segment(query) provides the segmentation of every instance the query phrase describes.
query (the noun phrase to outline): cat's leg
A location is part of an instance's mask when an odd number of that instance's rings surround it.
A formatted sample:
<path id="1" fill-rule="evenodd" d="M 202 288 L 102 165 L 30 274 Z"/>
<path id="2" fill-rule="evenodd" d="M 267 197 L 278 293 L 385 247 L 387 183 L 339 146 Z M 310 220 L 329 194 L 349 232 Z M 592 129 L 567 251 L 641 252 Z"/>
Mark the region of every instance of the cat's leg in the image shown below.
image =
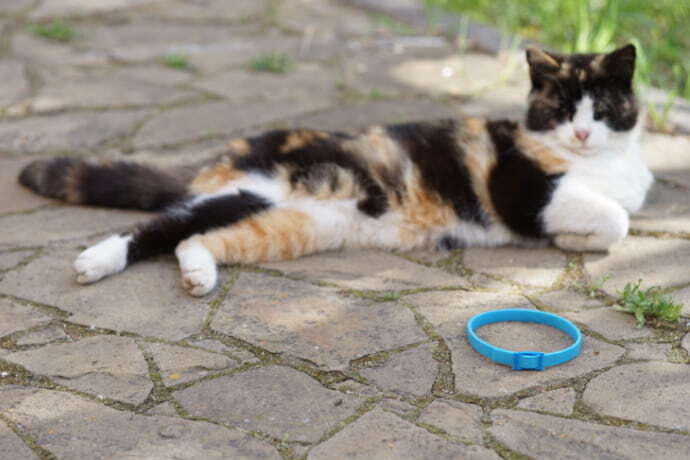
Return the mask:
<path id="1" fill-rule="evenodd" d="M 74 268 L 77 274 L 77 281 L 82 284 L 91 283 L 123 270 L 129 264 L 160 254 L 173 252 L 179 242 L 188 238 L 192 235 L 223 227 L 270 208 L 271 203 L 257 194 L 241 191 L 235 194 L 206 197 L 195 197 L 180 205 L 169 209 L 130 233 L 113 236 L 83 251 L 74 262 Z"/>
<path id="2" fill-rule="evenodd" d="M 547 234 L 553 235 L 554 244 L 563 249 L 577 251 L 606 251 L 614 244 L 623 239 L 627 234 L 629 226 L 629 218 L 627 212 L 616 202 L 576 181 L 564 179 L 553 193 L 550 203 L 543 210 L 542 217 L 545 230 Z"/>
<path id="3" fill-rule="evenodd" d="M 268 261 L 293 259 L 316 251 L 339 247 L 341 242 L 336 234 L 330 236 L 320 235 L 318 223 L 308 214 L 298 209 L 282 208 L 274 208 L 267 212 L 252 216 L 226 227 L 195 235 L 180 243 L 176 250 L 181 265 L 201 253 L 200 248 L 205 248 L 218 263 L 252 263 Z"/>
<path id="4" fill-rule="evenodd" d="M 357 213 L 355 202 L 346 204 L 330 202 L 305 205 L 301 203 L 291 207 L 273 208 L 265 212 L 251 216 L 225 227 L 194 235 L 179 244 L 175 252 L 179 260 L 183 285 L 193 296 L 204 295 L 212 289 L 216 281 L 216 263 L 254 263 L 279 260 L 286 260 L 321 251 L 342 248 L 348 234 L 353 232 L 351 216 Z"/>

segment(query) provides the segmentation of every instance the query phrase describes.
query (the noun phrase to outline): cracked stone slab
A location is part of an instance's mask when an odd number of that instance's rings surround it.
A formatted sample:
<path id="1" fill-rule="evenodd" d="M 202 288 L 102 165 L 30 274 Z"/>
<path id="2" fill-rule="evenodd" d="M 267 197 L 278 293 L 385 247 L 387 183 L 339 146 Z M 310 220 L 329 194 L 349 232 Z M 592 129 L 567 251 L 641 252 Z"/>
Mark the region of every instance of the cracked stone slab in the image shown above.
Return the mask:
<path id="1" fill-rule="evenodd" d="M 582 349 L 580 355 L 570 362 L 549 368 L 544 371 L 522 372 L 512 371 L 510 367 L 497 364 L 484 357 L 471 348 L 465 336 L 457 335 L 457 339 L 447 341 L 453 355 L 453 370 L 456 377 L 455 381 L 457 391 L 483 397 L 498 397 L 507 396 L 521 390 L 541 385 L 553 385 L 612 365 L 625 353 L 623 348 L 605 343 L 589 337 L 583 337 Z"/>
<path id="2" fill-rule="evenodd" d="M 626 358 L 633 360 L 643 360 L 666 361 L 672 354 L 672 345 L 667 343 L 631 343 L 624 346 L 627 350 Z"/>
<path id="3" fill-rule="evenodd" d="M 347 288 L 361 290 L 400 290 L 424 287 L 458 286 L 467 287 L 468 283 L 463 279 L 446 273 L 439 269 L 426 267 L 409 261 L 389 253 L 375 250 L 361 251 L 329 252 L 306 257 L 291 261 L 285 261 L 261 264 L 264 268 L 274 269 L 295 276 L 332 283 Z"/>
<path id="4" fill-rule="evenodd" d="M 18 346 L 35 345 L 41 345 L 64 339 L 68 337 L 63 328 L 59 326 L 55 325 L 33 332 L 27 334 L 23 336 L 16 342 Z"/>
<path id="5" fill-rule="evenodd" d="M 145 123 L 134 138 L 133 143 L 136 149 L 158 146 L 169 146 L 185 142 L 189 142 L 209 137 L 228 136 L 237 131 L 297 115 L 323 107 L 318 101 L 307 99 L 293 102 L 260 102 L 249 104 L 231 103 L 215 101 L 199 105 L 180 107 L 163 112 L 153 117 Z"/>
<path id="6" fill-rule="evenodd" d="M 524 409 L 535 411 L 542 411 L 567 416 L 572 415 L 574 406 L 576 399 L 576 392 L 571 388 L 564 388 L 550 391 L 527 398 L 520 401 L 517 407 Z"/>
<path id="7" fill-rule="evenodd" d="M 0 108 L 5 107 L 15 102 L 20 100 L 27 95 L 30 89 L 26 73 L 24 64 L 19 61 L 7 58 L 0 60 L 0 79 L 3 83 L 0 87 Z"/>
<path id="8" fill-rule="evenodd" d="M 35 9 L 29 14 L 29 18 L 33 20 L 47 19 L 53 17 L 80 16 L 86 16 L 95 14 L 110 13 L 120 10 L 133 7 L 162 1 L 160 0 L 102 0 L 98 1 L 88 0 L 44 0 L 39 7 Z"/>
<path id="9" fill-rule="evenodd" d="M 533 305 L 520 295 L 458 291 L 437 291 L 409 295 L 404 297 L 403 301 L 416 307 L 419 311 L 433 326 L 435 330 L 445 338 L 455 338 L 460 331 L 464 334 L 465 323 L 474 315 L 482 311 L 509 308 L 521 308 L 534 309 Z"/>
<path id="10" fill-rule="evenodd" d="M 54 70 L 62 66 L 91 66 L 104 65 L 108 63 L 108 56 L 103 52 L 98 50 L 84 49 L 81 47 L 75 47 L 63 42 L 59 42 L 52 40 L 48 40 L 31 35 L 28 31 L 24 31 L 15 34 L 11 40 L 11 46 L 13 55 L 32 63 L 38 68 L 45 66 Z"/>
<path id="11" fill-rule="evenodd" d="M 371 16 L 360 10 L 346 7 L 329 0 L 286 0 L 281 2 L 276 12 L 276 17 L 281 26 L 297 33 L 319 40 L 355 36 L 370 35 L 376 30 L 376 24 Z"/>
<path id="12" fill-rule="evenodd" d="M 170 340 L 179 340 L 196 332 L 201 328 L 207 312 L 209 299 L 198 299 L 190 297 L 181 286 L 179 279 L 179 268 L 168 259 L 160 258 L 136 264 L 125 271 L 94 284 L 84 286 L 76 283 L 71 265 L 78 252 L 74 250 L 53 250 L 18 270 L 8 273 L 0 283 L 0 292 L 55 306 L 72 314 L 68 320 L 83 325 L 136 333 L 147 336 Z"/>
<path id="13" fill-rule="evenodd" d="M 254 369 L 238 374 L 205 381 L 184 390 L 173 393 L 175 398 L 192 415 L 231 424 L 247 430 L 258 430 L 278 439 L 291 441 L 316 442 L 327 432 L 333 429 L 339 422 L 352 415 L 361 402 L 358 398 L 325 388 L 315 380 L 305 374 L 291 368 L 276 366 L 269 366 Z"/>
<path id="14" fill-rule="evenodd" d="M 68 79 L 48 80 L 31 102 L 31 108 L 34 113 L 51 112 L 73 109 L 89 109 L 106 107 L 110 109 L 178 103 L 200 97 L 200 93 L 187 89 L 173 88 L 160 83 L 149 82 L 119 74 L 114 74 L 109 73 L 96 73 L 82 74 Z"/>
<path id="15" fill-rule="evenodd" d="M 0 245 L 43 245 L 51 242 L 72 241 L 78 240 L 97 233 L 113 232 L 130 227 L 134 224 L 143 220 L 150 215 L 141 212 L 66 206 L 59 205 L 51 207 L 28 214 L 16 214 L 0 218 L 0 224 L 7 233 L 0 238 Z M 65 260 L 65 267 L 71 270 L 71 260 Z M 29 227 L 32 231 L 26 232 Z"/>
<path id="16" fill-rule="evenodd" d="M 3 457 L 14 460 L 23 460 L 36 459 L 40 458 L 2 421 L 0 424 L 0 445 L 2 447 Z"/>
<path id="17" fill-rule="evenodd" d="M 467 248 L 464 253 L 464 265 L 471 270 L 483 272 L 504 277 L 518 283 L 526 285 L 545 287 L 553 285 L 562 274 L 566 265 L 565 254 L 558 250 L 549 248 L 527 249 L 504 247 L 502 248 Z"/>
<path id="18" fill-rule="evenodd" d="M 177 412 L 172 404 L 168 402 L 166 402 L 155 406 L 151 409 L 146 412 L 146 414 L 153 415 L 160 415 L 172 417 L 177 417 Z"/>
<path id="19" fill-rule="evenodd" d="M 151 20 L 134 20 L 129 22 L 84 27 L 84 32 L 89 38 L 88 43 L 84 45 L 93 53 L 103 54 L 113 59 L 130 64 L 157 61 L 163 56 L 170 53 L 182 53 L 190 57 L 190 61 L 195 56 L 209 54 L 217 54 L 228 48 L 232 49 L 234 40 L 239 36 L 237 26 L 229 27 L 225 25 L 197 24 L 188 24 Z"/>
<path id="20" fill-rule="evenodd" d="M 560 350 L 568 347 L 573 341 L 568 335 L 559 330 L 543 324 L 538 324 L 518 322 L 503 322 L 486 325 L 475 330 L 480 338 L 489 343 L 500 348 L 517 351 L 524 350 L 538 350 L 546 353 Z"/>
<path id="21" fill-rule="evenodd" d="M 655 175 L 672 181 L 690 188 L 690 137 L 686 136 L 672 136 L 650 133 L 646 133 L 642 140 L 644 158 L 646 162 Z"/>
<path id="22" fill-rule="evenodd" d="M 559 312 L 567 312 L 572 311 L 579 312 L 602 306 L 602 302 L 595 298 L 588 297 L 567 289 L 541 294 L 536 296 L 539 301 L 551 309 Z"/>
<path id="23" fill-rule="evenodd" d="M 309 460 L 343 459 L 342 458 L 366 460 L 376 458 L 434 460 L 442 458 L 481 459 L 500 459 L 497 454 L 483 447 L 452 443 L 379 408 L 375 408 L 346 427 L 331 438 L 311 450 L 308 456 Z"/>
<path id="24" fill-rule="evenodd" d="M 534 458 L 551 458 L 568 459 L 591 458 L 657 458 L 661 452 L 665 459 L 687 459 L 688 445 L 687 436 L 602 425 L 558 417 L 542 415 L 528 412 L 499 409 L 492 412 L 493 425 L 488 429 L 498 442 L 515 451 Z"/>
<path id="25" fill-rule="evenodd" d="M 219 353 L 228 353 L 233 357 L 244 363 L 249 362 L 258 362 L 259 360 L 253 353 L 237 347 L 227 345 L 217 340 L 206 339 L 189 341 L 189 344 L 198 347 L 213 351 Z"/>
<path id="26" fill-rule="evenodd" d="M 690 333 L 687 333 L 683 338 L 681 342 L 681 346 L 686 352 L 690 353 Z"/>
<path id="27" fill-rule="evenodd" d="M 649 327 L 638 328 L 634 315 L 614 310 L 610 307 L 603 307 L 595 309 L 576 313 L 569 313 L 565 315 L 569 319 L 585 325 L 589 329 L 601 335 L 607 339 L 615 341 L 620 340 L 643 338 L 654 336 L 654 332 Z"/>
<path id="28" fill-rule="evenodd" d="M 0 252 L 0 271 L 8 270 L 14 268 L 36 252 L 35 250 L 21 250 L 17 251 L 12 251 Z"/>
<path id="29" fill-rule="evenodd" d="M 455 117 L 459 115 L 457 108 L 453 105 L 422 99 L 415 99 L 411 100 L 388 100 L 363 102 L 341 105 L 317 113 L 304 116 L 290 121 L 290 126 L 301 127 L 309 127 L 326 130 L 363 129 L 374 124 L 385 124 L 409 122 L 424 119 L 437 119 Z"/>
<path id="30" fill-rule="evenodd" d="M 236 367 L 239 363 L 225 356 L 196 349 L 153 342 L 142 344 L 143 348 L 151 353 L 161 372 L 161 376 L 164 384 L 169 386 L 194 380 L 215 371 L 227 370 Z"/>
<path id="31" fill-rule="evenodd" d="M 610 276 L 603 289 L 612 294 L 622 291 L 626 283 L 643 280 L 642 287 L 660 286 L 664 287 L 675 286 L 690 282 L 690 270 L 688 270 L 688 260 L 690 260 L 690 241 L 636 237 L 629 236 L 612 248 L 608 254 L 585 254 L 584 259 L 586 269 L 591 276 L 598 278 L 606 275 Z"/>
<path id="32" fill-rule="evenodd" d="M 638 230 L 690 233 L 690 190 L 679 187 L 673 187 L 656 181 L 648 194 L 644 207 L 634 215 L 631 221 L 631 228 Z M 690 159 L 688 165 L 688 174 L 690 177 Z"/>
<path id="33" fill-rule="evenodd" d="M 52 201 L 38 196 L 27 189 L 19 185 L 17 179 L 22 168 L 30 162 L 25 158 L 20 159 L 0 159 L 0 214 L 8 213 L 32 209 L 52 202 Z M 7 235 L 3 234 L 0 238 L 0 243 L 4 241 Z"/>
<path id="34" fill-rule="evenodd" d="M 683 364 L 675 364 L 659 362 L 649 362 L 623 365 L 609 370 L 590 381 L 583 395 L 583 401 L 598 413 L 633 421 L 686 431 L 690 431 L 690 416 L 687 409 L 690 405 L 690 366 Z"/>
<path id="35" fill-rule="evenodd" d="M 606 343 L 584 336 L 582 350 L 578 357 L 567 363 L 536 372 L 514 372 L 508 367 L 493 362 L 478 353 L 469 345 L 466 335 L 466 324 L 472 316 L 485 311 L 508 308 L 534 308 L 524 298 L 514 295 L 454 291 L 422 293 L 404 297 L 405 301 L 415 305 L 420 313 L 430 321 L 436 331 L 443 336 L 451 350 L 457 392 L 483 397 L 503 397 L 534 386 L 558 383 L 614 364 L 625 352 L 624 348 Z M 541 330 L 522 323 L 495 324 L 503 334 L 491 338 L 507 348 L 531 347 L 533 342 L 538 343 L 547 351 L 568 345 L 572 342 L 556 329 Z M 523 337 L 524 328 L 530 328 L 530 335 Z"/>
<path id="36" fill-rule="evenodd" d="M 3 359 L 18 364 L 37 374 L 48 376 L 56 382 L 71 388 L 96 395 L 100 395 L 132 404 L 139 404 L 145 400 L 153 387 L 148 375 L 148 365 L 133 339 L 114 336 L 94 336 L 73 343 L 50 345 L 37 349 L 9 354 Z"/>
<path id="37" fill-rule="evenodd" d="M 437 373 L 438 363 L 432 358 L 432 353 L 436 346 L 436 343 L 430 343 L 396 354 L 380 366 L 364 369 L 360 373 L 368 380 L 383 388 L 398 392 L 408 393 L 418 396 L 422 396 L 430 392 Z"/>
<path id="38" fill-rule="evenodd" d="M 437 94 L 449 94 L 457 96 L 479 96 L 482 101 L 491 99 L 491 92 L 501 87 L 515 88 L 511 98 L 505 98 L 521 104 L 529 91 L 529 83 L 526 77 L 527 71 L 527 66 L 522 54 L 513 57 L 517 66 L 511 75 L 505 72 L 508 67 L 507 62 L 510 57 L 508 52 L 500 59 L 488 54 L 466 53 L 461 55 L 449 49 L 445 54 L 433 59 L 426 59 L 414 58 L 408 59 L 396 66 L 391 72 L 394 78 L 412 87 L 421 89 Z M 504 104 L 509 101 L 503 100 Z"/>
<path id="39" fill-rule="evenodd" d="M 69 113 L 7 121 L 0 124 L 0 151 L 28 154 L 35 153 L 58 152 L 90 152 L 108 142 L 130 134 L 136 125 L 142 121 L 150 113 L 145 110 L 124 110 L 108 112 L 87 112 Z"/>
<path id="40" fill-rule="evenodd" d="M 34 4 L 34 0 L 3 0 L 3 4 L 0 7 L 0 14 L 9 14 L 16 13 L 20 11 L 24 10 L 30 7 Z"/>
<path id="41" fill-rule="evenodd" d="M 38 311 L 29 305 L 25 305 L 11 299 L 5 298 L 0 298 L 0 337 L 1 337 L 51 321 L 52 318 Z"/>
<path id="42" fill-rule="evenodd" d="M 4 415 L 21 426 L 35 439 L 37 444 L 60 458 L 159 458 L 181 458 L 218 459 L 225 458 L 263 458 L 280 460 L 281 456 L 273 447 L 244 433 L 202 421 L 193 421 L 158 415 L 151 416 L 134 414 L 117 410 L 71 394 L 46 390 L 10 390 L 15 393 L 23 392 L 12 407 L 4 410 Z"/>
<path id="43" fill-rule="evenodd" d="M 270 0 L 234 0 L 230 3 L 226 0 L 204 0 L 200 1 L 174 0 L 168 0 L 164 2 L 149 2 L 153 4 L 140 8 L 137 12 L 143 16 L 173 20 L 198 21 L 246 21 L 261 15 L 268 11 L 270 4 Z"/>
<path id="44" fill-rule="evenodd" d="M 234 103 L 265 102 L 290 102 L 297 103 L 307 100 L 321 108 L 327 107 L 333 104 L 334 92 L 334 83 L 328 74 L 328 70 L 316 63 L 302 63 L 282 74 L 276 74 L 268 72 L 257 72 L 244 69 L 227 71 L 220 74 L 202 79 L 192 84 L 193 87 L 217 94 Z"/>
<path id="45" fill-rule="evenodd" d="M 443 91 L 428 82 L 418 85 L 413 84 L 408 80 L 410 69 L 406 67 L 411 63 L 416 63 L 424 59 L 443 59 L 452 54 L 456 51 L 441 39 L 435 47 L 408 50 L 400 43 L 401 39 L 392 39 L 389 46 L 372 48 L 368 47 L 341 59 L 338 69 L 339 80 L 345 89 L 352 90 L 361 97 L 368 97 L 374 99 L 376 94 L 388 97 L 404 97 L 412 94 L 427 97 L 445 95 Z"/>
<path id="46" fill-rule="evenodd" d="M 389 398 L 385 398 L 380 401 L 378 405 L 383 409 L 388 411 L 393 412 L 401 416 L 408 415 L 412 416 L 417 411 L 417 407 L 409 403 L 402 400 Z"/>
<path id="47" fill-rule="evenodd" d="M 242 273 L 227 297 L 220 306 L 211 324 L 213 329 L 268 349 L 275 352 L 287 352 L 331 369 L 345 369 L 351 360 L 382 350 L 391 349 L 426 340 L 426 336 L 419 329 L 411 312 L 402 306 L 390 303 L 379 303 L 351 296 L 338 295 L 333 288 L 318 287 L 302 282 L 259 274 Z"/>
<path id="48" fill-rule="evenodd" d="M 248 31 L 248 33 L 236 33 L 231 40 L 202 47 L 196 52 L 188 53 L 189 64 L 202 75 L 213 75 L 223 71 L 236 70 L 240 68 L 246 70 L 253 58 L 273 53 L 285 54 L 289 59 L 302 61 L 313 60 L 321 60 L 334 57 L 342 53 L 345 44 L 334 40 L 315 43 L 311 42 L 307 43 L 303 39 L 290 35 L 286 35 L 275 29 L 271 29 L 267 31 Z"/>
<path id="49" fill-rule="evenodd" d="M 482 417 L 482 409 L 480 406 L 453 401 L 440 400 L 436 400 L 424 409 L 417 420 L 417 423 L 428 424 L 439 428 L 443 430 L 448 434 L 463 441 L 481 445 L 483 441 L 481 417 Z"/>

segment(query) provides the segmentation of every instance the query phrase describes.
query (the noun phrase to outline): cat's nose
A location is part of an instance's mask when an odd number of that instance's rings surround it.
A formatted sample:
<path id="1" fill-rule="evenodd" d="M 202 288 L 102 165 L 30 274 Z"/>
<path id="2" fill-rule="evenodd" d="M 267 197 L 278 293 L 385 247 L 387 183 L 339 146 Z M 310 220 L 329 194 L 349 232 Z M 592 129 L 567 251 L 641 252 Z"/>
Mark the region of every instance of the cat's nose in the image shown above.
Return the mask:
<path id="1" fill-rule="evenodd" d="M 586 130 L 576 130 L 575 133 L 576 137 L 584 144 L 588 138 L 590 134 L 590 131 Z"/>

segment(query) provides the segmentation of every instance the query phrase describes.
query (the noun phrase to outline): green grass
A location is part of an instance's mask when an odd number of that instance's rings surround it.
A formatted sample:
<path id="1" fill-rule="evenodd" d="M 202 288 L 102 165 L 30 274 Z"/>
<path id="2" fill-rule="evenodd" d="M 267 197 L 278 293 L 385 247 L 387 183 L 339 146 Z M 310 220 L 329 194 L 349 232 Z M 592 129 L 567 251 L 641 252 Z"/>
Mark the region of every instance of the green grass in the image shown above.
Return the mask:
<path id="1" fill-rule="evenodd" d="M 608 274 L 606 274 L 598 279 L 592 279 L 590 283 L 583 282 L 579 282 L 574 285 L 577 289 L 590 297 L 596 297 L 600 292 L 603 288 L 604 284 L 612 277 Z"/>
<path id="2" fill-rule="evenodd" d="M 652 85 L 670 92 L 674 95 L 690 99 L 690 35 L 688 27 L 690 20 L 690 0 L 519 0 L 425 0 L 431 12 L 435 6 L 468 16 L 473 20 L 493 25 L 510 35 L 531 39 L 563 52 L 605 52 L 629 42 L 636 43 L 640 57 L 638 61 L 636 75 L 637 83 L 644 86 Z M 429 15 L 439 15 L 437 10 Z"/>
<path id="3" fill-rule="evenodd" d="M 73 40 L 77 35 L 76 30 L 69 24 L 61 20 L 55 19 L 51 23 L 45 24 L 32 24 L 27 26 L 28 32 L 34 35 L 48 39 L 53 40 L 67 42 Z"/>
<path id="4" fill-rule="evenodd" d="M 161 61 L 165 66 L 181 70 L 187 70 L 191 68 L 186 55 L 182 53 L 170 53 L 162 56 Z"/>
<path id="5" fill-rule="evenodd" d="M 269 53 L 255 57 L 250 63 L 250 67 L 253 71 L 262 72 L 267 72 L 280 74 L 284 74 L 292 67 L 292 63 L 289 57 L 282 53 Z"/>
<path id="6" fill-rule="evenodd" d="M 627 283 L 622 292 L 619 292 L 621 299 L 620 305 L 614 305 L 615 309 L 633 314 L 638 322 L 638 327 L 643 327 L 646 321 L 650 317 L 654 317 L 665 321 L 674 322 L 678 321 L 682 310 L 682 305 L 674 302 L 670 296 L 662 294 L 660 287 L 651 287 L 645 290 L 640 288 L 641 280 L 634 283 Z"/>

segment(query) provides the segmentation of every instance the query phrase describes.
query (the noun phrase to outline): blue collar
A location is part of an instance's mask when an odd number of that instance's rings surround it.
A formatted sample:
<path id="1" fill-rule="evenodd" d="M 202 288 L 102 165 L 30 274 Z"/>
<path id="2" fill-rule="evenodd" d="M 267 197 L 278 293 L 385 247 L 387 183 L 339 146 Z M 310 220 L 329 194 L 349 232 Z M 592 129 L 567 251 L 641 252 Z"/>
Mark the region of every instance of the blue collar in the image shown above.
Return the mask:
<path id="1" fill-rule="evenodd" d="M 511 366 L 513 370 L 543 370 L 547 367 L 561 364 L 573 359 L 579 354 L 582 340 L 580 331 L 572 322 L 560 316 L 542 311 L 525 309 L 503 309 L 486 312 L 473 316 L 467 324 L 467 333 L 470 344 L 477 352 L 494 361 L 506 365 Z M 547 353 L 532 351 L 524 351 L 516 352 L 496 347 L 483 340 L 476 335 L 475 330 L 485 325 L 500 322 L 508 322 L 510 321 L 528 322 L 543 324 L 559 329 L 573 339 L 574 343 L 563 350 Z"/>

